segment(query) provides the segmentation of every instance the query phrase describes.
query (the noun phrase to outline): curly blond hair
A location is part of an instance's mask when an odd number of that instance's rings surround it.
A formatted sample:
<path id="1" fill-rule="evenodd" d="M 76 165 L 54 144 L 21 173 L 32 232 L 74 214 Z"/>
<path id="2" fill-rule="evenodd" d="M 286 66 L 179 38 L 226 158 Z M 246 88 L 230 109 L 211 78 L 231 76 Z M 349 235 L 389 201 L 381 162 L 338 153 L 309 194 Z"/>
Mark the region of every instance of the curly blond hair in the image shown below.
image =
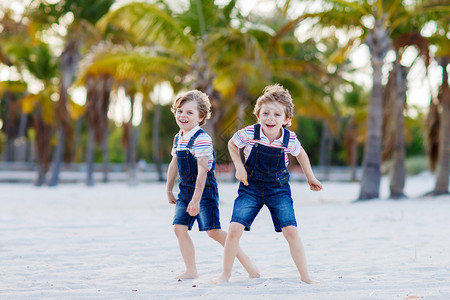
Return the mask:
<path id="1" fill-rule="evenodd" d="M 184 105 L 186 102 L 193 101 L 197 103 L 197 107 L 199 112 L 199 116 L 204 119 L 199 123 L 200 126 L 204 125 L 211 116 L 211 106 L 209 98 L 206 94 L 198 90 L 191 90 L 180 96 L 176 98 L 170 110 L 175 114 L 178 108 Z"/>
<path id="2" fill-rule="evenodd" d="M 254 115 L 258 117 L 260 111 L 263 104 L 274 102 L 280 103 L 284 108 L 285 116 L 292 120 L 294 108 L 293 100 L 288 90 L 279 84 L 275 84 L 265 87 L 262 95 L 258 98 L 253 111 Z M 291 125 L 291 121 L 289 120 L 286 127 Z"/>

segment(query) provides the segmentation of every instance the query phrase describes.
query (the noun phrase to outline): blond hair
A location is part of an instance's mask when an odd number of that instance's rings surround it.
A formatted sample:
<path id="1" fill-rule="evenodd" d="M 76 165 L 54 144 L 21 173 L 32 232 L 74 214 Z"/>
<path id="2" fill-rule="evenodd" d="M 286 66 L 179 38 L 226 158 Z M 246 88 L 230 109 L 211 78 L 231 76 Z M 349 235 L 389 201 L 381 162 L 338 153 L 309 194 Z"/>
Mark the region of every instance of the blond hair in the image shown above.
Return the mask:
<path id="1" fill-rule="evenodd" d="M 201 126 L 205 124 L 207 119 L 210 119 L 211 115 L 211 105 L 208 96 L 204 93 L 198 90 L 191 90 L 180 96 L 176 98 L 170 110 L 175 114 L 178 108 L 184 105 L 186 102 L 193 101 L 197 103 L 197 110 L 198 108 L 200 118 L 203 118 L 199 125 Z"/>
<path id="2" fill-rule="evenodd" d="M 254 115 L 258 117 L 260 111 L 263 104 L 274 102 L 280 103 L 284 107 L 284 111 L 287 118 L 292 119 L 294 107 L 293 100 L 288 90 L 283 87 L 279 84 L 276 84 L 265 87 L 262 95 L 258 98 L 253 111 Z M 291 121 L 289 120 L 286 125 L 286 127 L 291 125 Z"/>

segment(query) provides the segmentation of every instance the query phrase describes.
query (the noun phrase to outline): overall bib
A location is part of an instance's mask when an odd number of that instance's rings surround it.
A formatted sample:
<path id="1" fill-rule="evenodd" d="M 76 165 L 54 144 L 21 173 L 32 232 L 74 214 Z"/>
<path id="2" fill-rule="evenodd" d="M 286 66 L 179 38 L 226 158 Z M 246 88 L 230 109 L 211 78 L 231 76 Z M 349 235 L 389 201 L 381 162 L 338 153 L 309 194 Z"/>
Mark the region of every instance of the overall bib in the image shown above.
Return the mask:
<path id="1" fill-rule="evenodd" d="M 253 181 L 253 180 L 266 183 L 271 183 L 275 184 L 277 183 L 281 186 L 289 182 L 289 173 L 286 167 L 284 149 L 288 147 L 289 139 L 289 131 L 283 127 L 284 132 L 282 144 L 283 148 L 276 148 L 265 146 L 256 142 L 253 147 L 251 152 L 245 164 L 249 180 Z M 260 134 L 261 124 L 254 124 L 254 140 L 261 141 Z"/>

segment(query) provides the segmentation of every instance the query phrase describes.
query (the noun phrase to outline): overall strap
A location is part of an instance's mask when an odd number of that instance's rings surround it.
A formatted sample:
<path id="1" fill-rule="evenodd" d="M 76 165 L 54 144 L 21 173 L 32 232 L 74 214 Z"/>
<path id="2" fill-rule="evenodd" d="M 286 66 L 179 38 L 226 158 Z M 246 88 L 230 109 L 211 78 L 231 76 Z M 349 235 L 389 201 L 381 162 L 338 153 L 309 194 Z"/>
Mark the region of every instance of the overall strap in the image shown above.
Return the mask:
<path id="1" fill-rule="evenodd" d="M 260 140 L 260 130 L 261 126 L 258 122 L 258 124 L 254 124 L 254 140 Z"/>
<path id="2" fill-rule="evenodd" d="M 288 148 L 289 141 L 290 137 L 290 132 L 286 128 L 282 128 L 284 129 L 284 135 L 282 144 L 284 148 Z"/>
<path id="3" fill-rule="evenodd" d="M 191 138 L 187 145 L 187 148 L 190 149 L 192 148 L 195 140 L 200 134 L 204 133 L 203 129 L 200 128 Z"/>

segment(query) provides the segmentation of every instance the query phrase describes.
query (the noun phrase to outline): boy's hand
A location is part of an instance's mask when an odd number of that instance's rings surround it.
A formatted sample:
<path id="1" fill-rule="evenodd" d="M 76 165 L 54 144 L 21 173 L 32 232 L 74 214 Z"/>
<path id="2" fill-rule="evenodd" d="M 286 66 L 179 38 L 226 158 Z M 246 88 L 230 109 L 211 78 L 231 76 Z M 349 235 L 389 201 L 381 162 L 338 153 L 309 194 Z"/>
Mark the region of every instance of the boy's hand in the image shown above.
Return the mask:
<path id="1" fill-rule="evenodd" d="M 236 168 L 236 173 L 235 175 L 236 179 L 243 183 L 246 187 L 247 186 L 249 185 L 247 179 L 247 173 L 244 167 L 238 167 L 240 168 Z"/>
<path id="2" fill-rule="evenodd" d="M 315 178 L 312 179 L 307 181 L 310 186 L 310 189 L 313 191 L 318 191 L 322 190 L 322 185 L 320 181 Z"/>
<path id="3" fill-rule="evenodd" d="M 176 204 L 176 198 L 174 196 L 172 191 L 167 191 L 167 195 L 168 201 L 170 204 Z"/>
<path id="4" fill-rule="evenodd" d="M 200 201 L 197 201 L 191 200 L 186 210 L 186 212 L 188 212 L 190 216 L 195 216 L 199 213 L 200 207 Z"/>

